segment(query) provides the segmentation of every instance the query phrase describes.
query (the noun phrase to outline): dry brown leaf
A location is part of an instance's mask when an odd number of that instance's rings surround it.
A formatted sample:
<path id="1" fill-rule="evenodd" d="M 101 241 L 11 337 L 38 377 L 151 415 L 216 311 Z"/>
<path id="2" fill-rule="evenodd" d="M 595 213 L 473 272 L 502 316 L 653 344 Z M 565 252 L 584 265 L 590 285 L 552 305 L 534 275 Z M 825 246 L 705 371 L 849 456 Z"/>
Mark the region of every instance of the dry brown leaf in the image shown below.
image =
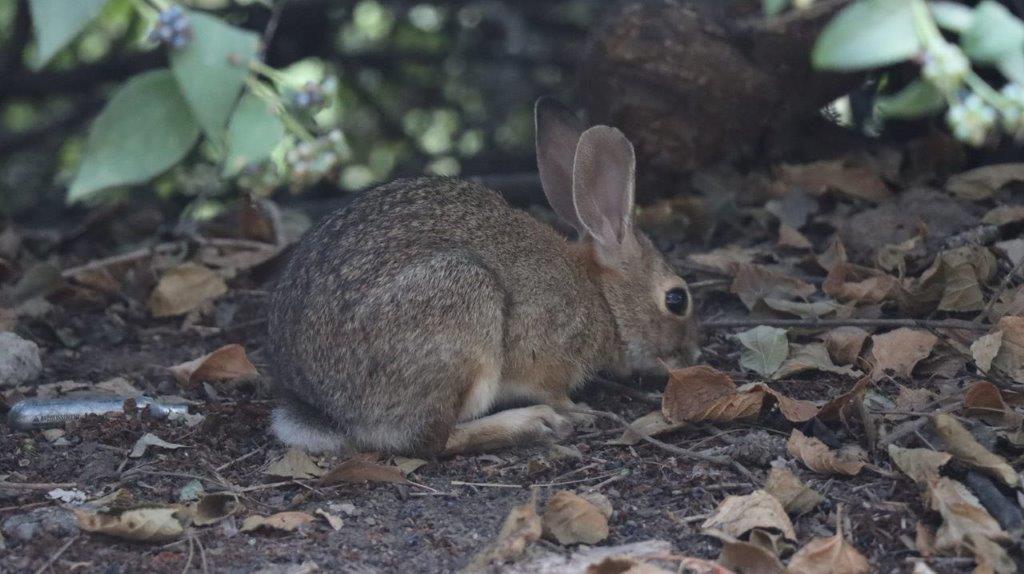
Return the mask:
<path id="1" fill-rule="evenodd" d="M 184 447 L 183 445 L 170 443 L 162 439 L 151 433 L 144 433 L 135 443 L 128 456 L 131 458 L 139 458 L 143 456 L 151 446 L 156 447 L 173 450 Z"/>
<path id="2" fill-rule="evenodd" d="M 747 394 L 759 392 L 767 394 L 774 399 L 778 406 L 781 413 L 789 422 L 804 422 L 813 418 L 819 413 L 820 407 L 815 403 L 811 401 L 791 398 L 780 392 L 771 388 L 766 383 L 748 383 L 738 389 L 738 392 Z"/>
<path id="3" fill-rule="evenodd" d="M 895 402 L 898 410 L 913 411 L 922 411 L 934 401 L 934 393 L 925 388 L 913 389 L 902 385 L 898 385 L 898 393 Z"/>
<path id="4" fill-rule="evenodd" d="M 1024 221 L 1024 205 L 999 205 L 986 213 L 982 219 L 982 223 L 990 225 L 1002 226 L 1013 223 Z"/>
<path id="5" fill-rule="evenodd" d="M 740 265 L 751 263 L 759 252 L 755 249 L 743 248 L 734 244 L 708 252 L 688 255 L 687 259 L 695 264 L 717 270 L 731 276 Z"/>
<path id="6" fill-rule="evenodd" d="M 257 377 L 259 373 L 246 356 L 245 348 L 237 344 L 230 344 L 219 348 L 211 353 L 198 358 L 169 368 L 170 372 L 183 387 L 189 388 L 206 381 L 243 381 Z"/>
<path id="7" fill-rule="evenodd" d="M 831 190 L 840 192 L 848 196 L 876 203 L 882 202 L 893 196 L 881 178 L 872 170 L 866 167 L 847 165 L 841 160 L 827 160 L 795 165 L 780 165 L 779 175 L 782 182 L 789 186 L 798 188 L 808 193 L 819 195 Z"/>
<path id="8" fill-rule="evenodd" d="M 1015 488 L 1020 482 L 1019 476 L 1007 462 L 1004 458 L 989 451 L 974 439 L 970 432 L 959 423 L 953 416 L 943 413 L 939 413 L 933 416 L 933 423 L 938 434 L 945 442 L 950 453 L 959 460 L 999 479 L 1005 484 Z"/>
<path id="9" fill-rule="evenodd" d="M 822 285 L 822 291 L 827 294 L 842 302 L 852 302 L 864 304 L 875 304 L 894 298 L 900 291 L 900 283 L 898 279 L 883 272 L 845 262 L 834 263 Z"/>
<path id="10" fill-rule="evenodd" d="M 672 370 L 662 401 L 662 412 L 666 420 L 673 423 L 681 423 L 705 421 L 723 422 L 756 416 L 760 410 L 764 394 L 756 393 L 738 393 L 736 386 L 728 375 L 709 366 L 700 365 L 681 369 Z"/>
<path id="11" fill-rule="evenodd" d="M 395 457 L 393 463 L 406 475 L 412 474 L 414 472 L 418 469 L 428 464 L 427 460 L 417 458 L 399 457 Z"/>
<path id="12" fill-rule="evenodd" d="M 935 532 L 922 522 L 918 521 L 916 527 L 914 545 L 919 554 L 926 558 L 933 556 L 936 552 L 935 545 Z"/>
<path id="13" fill-rule="evenodd" d="M 527 503 L 513 508 L 507 516 L 495 541 L 488 547 L 477 554 L 470 563 L 467 569 L 471 571 L 480 570 L 491 564 L 497 563 L 516 558 L 525 552 L 527 547 L 538 540 L 542 534 L 542 522 L 537 513 L 536 489 Z"/>
<path id="14" fill-rule="evenodd" d="M 863 395 L 871 384 L 870 377 L 864 377 L 857 381 L 851 390 L 830 400 L 822 406 L 818 413 L 818 417 L 823 420 L 831 420 L 840 419 L 845 420 L 846 414 L 850 407 L 857 403 L 857 399 Z"/>
<path id="15" fill-rule="evenodd" d="M 779 229 L 779 236 L 778 245 L 785 247 L 789 247 L 801 250 L 812 250 L 812 245 L 805 235 L 798 230 L 785 224 L 780 224 Z"/>
<path id="16" fill-rule="evenodd" d="M 786 569 L 775 554 L 760 545 L 733 539 L 725 539 L 718 562 L 721 566 L 732 572 L 742 573 L 771 574 L 784 574 Z"/>
<path id="17" fill-rule="evenodd" d="M 266 528 L 290 532 L 309 524 L 315 521 L 315 517 L 307 513 L 299 511 L 286 511 L 267 516 L 255 515 L 251 515 L 245 518 L 239 531 L 246 532 L 253 531 L 262 528 Z"/>
<path id="18" fill-rule="evenodd" d="M 677 430 L 686 426 L 685 423 L 673 423 L 667 420 L 663 412 L 659 409 L 641 417 L 632 422 L 630 426 L 649 436 L 655 436 Z M 608 442 L 609 445 L 623 445 L 627 446 L 637 444 L 643 440 L 639 434 L 630 429 L 626 429 L 621 436 Z"/>
<path id="19" fill-rule="evenodd" d="M 326 520 L 333 530 L 338 531 L 344 526 L 344 522 L 342 518 L 326 511 L 319 507 L 315 512 L 315 514 L 322 517 Z"/>
<path id="20" fill-rule="evenodd" d="M 806 319 L 814 319 L 821 318 L 835 313 L 842 309 L 841 305 L 830 299 L 809 302 L 797 301 L 793 301 L 771 297 L 766 297 L 762 300 L 766 306 L 773 310 L 792 315 Z"/>
<path id="21" fill-rule="evenodd" d="M 1024 260 L 1024 238 L 1018 238 L 1010 240 L 998 242 L 993 245 L 996 252 L 1006 258 L 1012 266 L 1020 265 L 1022 260 Z"/>
<path id="22" fill-rule="evenodd" d="M 742 264 L 737 267 L 733 281 L 730 287 L 730 292 L 738 296 L 747 308 L 752 310 L 762 300 L 769 297 L 780 299 L 807 298 L 815 292 L 816 288 L 811 284 L 771 268 L 755 264 Z"/>
<path id="23" fill-rule="evenodd" d="M 1002 332 L 1002 343 L 999 350 L 991 363 L 1019 383 L 1024 383 L 1024 317 L 1009 315 L 1001 318 L 997 325 L 997 329 Z"/>
<path id="24" fill-rule="evenodd" d="M 712 515 L 701 525 L 704 530 L 719 532 L 733 538 L 738 538 L 754 528 L 776 529 L 788 539 L 797 540 L 791 521 L 779 500 L 764 490 L 757 490 L 750 494 L 741 496 L 729 495 L 721 502 Z"/>
<path id="25" fill-rule="evenodd" d="M 181 508 L 177 506 L 167 507 L 145 507 L 112 512 L 92 512 L 76 509 L 74 511 L 79 528 L 89 532 L 97 532 L 129 540 L 149 542 L 164 542 L 176 539 L 184 533 L 184 526 L 181 519 Z"/>
<path id="26" fill-rule="evenodd" d="M 803 514 L 809 512 L 824 500 L 824 497 L 803 483 L 792 471 L 784 467 L 772 467 L 765 485 L 763 489 L 779 500 L 787 512 L 793 514 Z"/>
<path id="27" fill-rule="evenodd" d="M 891 443 L 888 447 L 889 456 L 901 471 L 921 486 L 926 486 L 940 477 L 939 470 L 944 465 L 952 458 L 950 454 L 922 448 L 903 448 Z"/>
<path id="28" fill-rule="evenodd" d="M 904 306 L 913 311 L 931 310 L 936 308 L 943 311 L 964 312 L 980 311 L 986 306 L 982 285 L 989 281 L 997 269 L 997 261 L 992 252 L 983 246 L 968 245 L 942 252 L 935 260 L 931 267 L 924 272 L 916 283 L 911 282 L 910 293 L 904 300 Z"/>
<path id="29" fill-rule="evenodd" d="M 1009 536 L 969 490 L 959 482 L 943 476 L 929 486 L 927 499 L 931 509 L 938 512 L 943 517 L 943 523 L 937 532 L 934 545 L 937 550 L 954 552 L 970 547 L 968 537 L 973 534 L 992 540 L 1003 542 L 1011 540 Z"/>
<path id="30" fill-rule="evenodd" d="M 860 327 L 848 326 L 833 329 L 824 335 L 824 343 L 832 359 L 839 365 L 854 365 L 858 358 L 869 333 Z"/>
<path id="31" fill-rule="evenodd" d="M 229 492 L 219 492 L 205 495 L 188 507 L 188 515 L 194 525 L 199 526 L 211 525 L 232 515 L 241 507 L 237 495 Z"/>
<path id="32" fill-rule="evenodd" d="M 986 573 L 1005 574 L 1018 574 L 1019 570 L 1016 563 L 1002 546 L 993 540 L 975 533 L 970 533 L 968 536 L 969 544 L 974 555 L 976 566 L 974 572 L 978 574 Z"/>
<path id="33" fill-rule="evenodd" d="M 911 378 L 911 372 L 917 363 L 930 355 L 938 339 L 934 334 L 926 331 L 916 330 L 904 327 L 884 334 L 877 334 L 872 337 L 873 346 L 871 353 L 873 359 L 871 377 L 874 382 L 885 377 L 888 371 L 892 371 L 894 375 L 898 377 Z"/>
<path id="34" fill-rule="evenodd" d="M 819 371 L 855 377 L 862 374 L 848 366 L 841 367 L 834 364 L 824 344 L 820 343 L 811 343 L 804 345 L 795 345 L 789 357 L 772 376 L 773 379 L 779 379 L 803 372 L 810 371 Z"/>
<path id="35" fill-rule="evenodd" d="M 946 182 L 946 190 L 963 199 L 975 201 L 989 198 L 1000 188 L 1012 182 L 1019 181 L 1024 181 L 1024 163 L 1005 163 L 979 167 L 953 176 Z"/>
<path id="36" fill-rule="evenodd" d="M 167 317 L 185 314 L 226 293 L 228 289 L 223 279 L 215 272 L 204 266 L 193 263 L 184 263 L 165 272 L 154 289 L 148 301 L 148 308 L 154 317 Z"/>
<path id="37" fill-rule="evenodd" d="M 569 491 L 558 491 L 546 503 L 542 518 L 543 537 L 554 540 L 563 545 L 578 544 L 596 544 L 609 536 L 608 516 L 588 500 Z"/>
<path id="38" fill-rule="evenodd" d="M 987 381 L 977 381 L 965 391 L 963 403 L 966 415 L 978 417 L 992 425 L 1015 428 L 1020 426 L 1023 421 L 1021 416 L 1008 405 L 998 387 Z"/>
<path id="39" fill-rule="evenodd" d="M 865 574 L 872 571 L 866 558 L 846 541 L 840 528 L 834 536 L 827 538 L 815 538 L 794 554 L 788 565 L 787 574 Z"/>
<path id="40" fill-rule="evenodd" d="M 315 463 L 311 457 L 305 452 L 291 447 L 281 458 L 275 461 L 264 470 L 264 474 L 278 477 L 298 479 L 310 479 L 319 477 L 324 475 L 325 471 Z"/>
<path id="41" fill-rule="evenodd" d="M 787 450 L 791 456 L 800 460 L 811 470 L 825 474 L 839 474 L 851 476 L 857 475 L 865 465 L 865 453 L 858 447 L 845 447 L 837 451 L 833 451 L 817 438 L 805 436 L 801 431 L 794 428 L 787 443 Z"/>
<path id="42" fill-rule="evenodd" d="M 407 483 L 408 481 L 401 469 L 396 466 L 384 465 L 376 462 L 376 455 L 357 455 L 339 464 L 321 477 L 319 484 L 325 486 L 345 482 L 371 482 L 394 483 Z"/>

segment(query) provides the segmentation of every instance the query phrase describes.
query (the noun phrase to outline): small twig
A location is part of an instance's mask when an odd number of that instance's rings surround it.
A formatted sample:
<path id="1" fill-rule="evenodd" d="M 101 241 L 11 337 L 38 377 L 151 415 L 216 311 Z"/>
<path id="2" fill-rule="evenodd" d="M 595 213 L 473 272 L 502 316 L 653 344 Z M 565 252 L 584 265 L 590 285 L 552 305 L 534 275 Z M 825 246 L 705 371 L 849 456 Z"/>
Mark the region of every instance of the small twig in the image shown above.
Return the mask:
<path id="1" fill-rule="evenodd" d="M 52 490 L 58 488 L 72 488 L 77 486 L 77 483 L 72 482 L 58 483 L 18 483 L 14 482 L 0 481 L 0 489 L 31 490 Z"/>
<path id="2" fill-rule="evenodd" d="M 974 322 L 955 319 L 936 320 L 918 319 L 874 319 L 853 318 L 849 319 L 726 319 L 703 322 L 701 326 L 706 329 L 713 330 L 719 330 L 765 326 L 792 328 L 830 329 L 836 327 L 850 326 L 869 327 L 915 327 L 925 329 L 954 329 L 976 331 L 987 331 L 991 327 Z"/>
<path id="3" fill-rule="evenodd" d="M 261 38 L 260 47 L 260 60 L 265 59 L 268 48 L 276 32 L 285 6 L 288 0 L 280 0 L 274 4 L 269 20 Z"/>
<path id="4" fill-rule="evenodd" d="M 457 481 L 451 481 L 449 485 L 456 486 L 488 487 L 493 488 L 510 488 L 521 489 L 524 487 L 520 485 L 497 483 L 481 483 Z"/>
<path id="5" fill-rule="evenodd" d="M 727 457 L 708 455 L 686 449 L 661 441 L 634 427 L 631 423 L 615 413 L 577 407 L 570 410 L 611 420 L 615 422 L 634 433 L 646 442 L 688 460 L 694 460 L 716 465 L 730 467 L 738 471 L 752 481 L 756 481 L 756 477 L 747 469 L 736 461 Z"/>
<path id="6" fill-rule="evenodd" d="M 61 555 L 63 555 L 73 543 L 77 540 L 79 535 L 75 534 L 65 543 L 39 568 L 35 572 L 35 574 L 41 574 L 54 565 Z"/>
<path id="7" fill-rule="evenodd" d="M 217 467 L 215 469 L 218 473 L 235 464 L 242 461 L 247 459 L 252 456 L 262 451 L 266 445 L 258 447 L 258 448 L 232 460 Z"/>
<path id="8" fill-rule="evenodd" d="M 661 398 L 638 390 L 614 381 L 600 377 L 594 377 L 591 381 L 594 385 L 606 390 L 623 395 L 644 403 L 656 406 L 661 406 Z"/>
<path id="9" fill-rule="evenodd" d="M 1007 274 L 1003 279 L 983 311 L 978 316 L 975 321 L 980 323 L 986 317 L 990 314 L 995 304 L 1003 294 L 1007 290 L 1013 279 L 1024 267 L 1024 257 L 1022 257 Z"/>

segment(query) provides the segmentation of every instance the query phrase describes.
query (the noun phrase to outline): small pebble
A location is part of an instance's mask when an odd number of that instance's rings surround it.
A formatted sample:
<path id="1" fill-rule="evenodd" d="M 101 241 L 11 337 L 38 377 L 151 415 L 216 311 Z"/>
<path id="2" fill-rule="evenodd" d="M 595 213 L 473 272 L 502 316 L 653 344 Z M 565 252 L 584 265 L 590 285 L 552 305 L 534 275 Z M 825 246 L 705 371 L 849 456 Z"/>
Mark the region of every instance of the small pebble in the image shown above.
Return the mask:
<path id="1" fill-rule="evenodd" d="M 42 369 L 38 346 L 34 342 L 24 339 L 12 332 L 0 332 L 0 387 L 15 387 L 34 380 L 38 377 Z"/>

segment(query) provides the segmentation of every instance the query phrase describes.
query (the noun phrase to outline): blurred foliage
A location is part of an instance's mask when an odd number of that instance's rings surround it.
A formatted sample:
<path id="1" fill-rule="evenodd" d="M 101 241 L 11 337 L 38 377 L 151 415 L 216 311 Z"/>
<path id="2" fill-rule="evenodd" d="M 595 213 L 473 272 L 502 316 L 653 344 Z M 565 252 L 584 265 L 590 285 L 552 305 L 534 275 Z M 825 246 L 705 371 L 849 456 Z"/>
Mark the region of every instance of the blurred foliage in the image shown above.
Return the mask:
<path id="1" fill-rule="evenodd" d="M 135 189 L 137 197 L 188 197 L 187 213 L 208 216 L 240 190 L 261 195 L 284 189 L 325 193 L 359 189 L 393 177 L 420 173 L 469 174 L 515 173 L 532 170 L 532 101 L 545 92 L 568 97 L 574 63 L 601 2 L 597 0 L 508 1 L 458 0 L 447 2 L 292 0 L 196 0 L 176 6 L 162 0 L 77 0 L 73 10 L 66 9 L 65 0 L 23 0 L 0 3 L 0 156 L 0 213 L 15 214 L 43 200 L 63 200 L 69 187 L 88 204 L 120 197 Z"/>

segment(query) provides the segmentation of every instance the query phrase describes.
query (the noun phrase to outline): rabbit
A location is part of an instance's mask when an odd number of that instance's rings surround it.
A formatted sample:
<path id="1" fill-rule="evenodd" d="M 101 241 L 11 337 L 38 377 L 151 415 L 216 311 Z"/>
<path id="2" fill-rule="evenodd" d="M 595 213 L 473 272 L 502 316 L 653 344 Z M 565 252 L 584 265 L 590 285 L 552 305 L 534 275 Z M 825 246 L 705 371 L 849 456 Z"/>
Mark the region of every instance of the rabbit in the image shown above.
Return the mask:
<path id="1" fill-rule="evenodd" d="M 432 457 L 489 450 L 553 439 L 571 431 L 573 407 L 569 394 L 599 370 L 619 376 L 693 362 L 696 356 L 698 327 L 688 286 L 633 223 L 635 157 L 632 145 L 618 129 L 601 125 L 583 130 L 571 111 L 544 97 L 535 106 L 537 156 L 542 187 L 553 211 L 579 235 L 575 241 L 509 205 L 496 193 L 476 183 L 441 176 L 397 180 L 369 190 L 325 218 L 297 244 L 270 300 L 269 324 L 272 376 L 280 402 L 272 416 L 272 430 L 283 443 L 312 452 L 372 452 Z M 494 407 L 516 401 L 533 405 L 490 413 Z"/>

